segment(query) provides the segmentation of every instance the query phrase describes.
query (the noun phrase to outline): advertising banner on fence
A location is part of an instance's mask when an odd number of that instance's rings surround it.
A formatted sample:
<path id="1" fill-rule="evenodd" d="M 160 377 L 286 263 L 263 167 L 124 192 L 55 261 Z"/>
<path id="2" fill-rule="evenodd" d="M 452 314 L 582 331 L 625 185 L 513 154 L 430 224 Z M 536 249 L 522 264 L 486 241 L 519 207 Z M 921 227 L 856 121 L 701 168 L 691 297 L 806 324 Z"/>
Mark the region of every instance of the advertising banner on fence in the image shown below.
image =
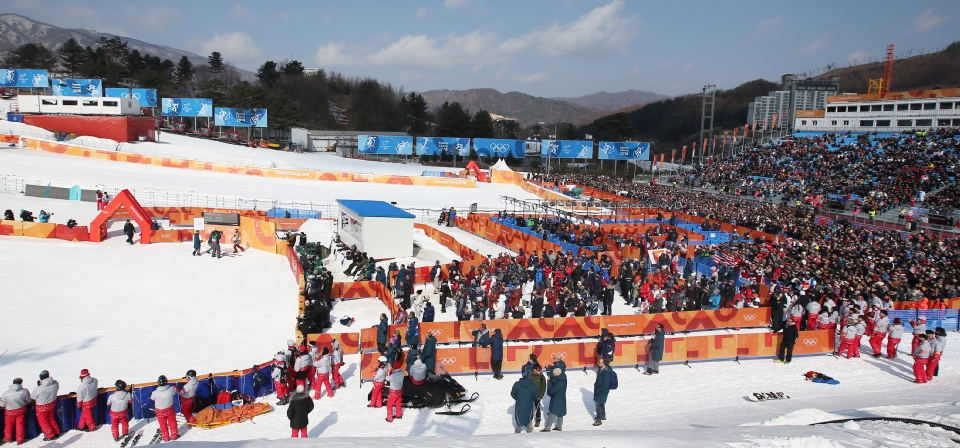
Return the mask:
<path id="1" fill-rule="evenodd" d="M 8 87 L 41 88 L 50 87 L 48 70 L 12 69 L 0 69 L 0 87 Z"/>
<path id="2" fill-rule="evenodd" d="M 424 154 L 429 155 L 456 155 L 465 157 L 469 155 L 470 143 L 470 138 L 439 137 L 417 137 L 417 154 L 420 155 Z"/>
<path id="3" fill-rule="evenodd" d="M 517 158 L 521 158 L 525 157 L 525 140 L 495 139 L 482 139 L 478 138 L 473 141 L 475 151 L 479 156 L 494 157 L 506 157 L 509 155 Z"/>
<path id="4" fill-rule="evenodd" d="M 196 98 L 162 98 L 161 115 L 166 116 L 193 117 L 213 117 L 213 108 L 212 99 Z"/>
<path id="5" fill-rule="evenodd" d="M 102 97 L 102 84 L 100 79 L 60 79 L 58 80 L 53 80 L 51 84 L 52 89 L 55 96 L 69 96 L 92 97 Z"/>
<path id="6" fill-rule="evenodd" d="M 599 144 L 599 159 L 616 160 L 649 160 L 650 150 L 650 143 L 644 142 L 611 142 L 601 141 Z"/>
<path id="7" fill-rule="evenodd" d="M 133 88 L 105 88 L 105 94 L 107 97 L 122 98 L 124 99 L 129 98 L 138 99 L 141 107 L 157 107 L 157 93 L 155 89 Z"/>
<path id="8" fill-rule="evenodd" d="M 543 140 L 541 146 L 541 157 L 563 158 L 582 159 L 589 159 L 593 157 L 593 141 L 561 140 Z"/>
<path id="9" fill-rule="evenodd" d="M 214 108 L 215 126 L 252 127 L 267 127 L 267 109 L 252 109 L 230 108 Z"/>
<path id="10" fill-rule="evenodd" d="M 412 137 L 402 136 L 382 136 L 358 135 L 358 153 L 363 154 L 407 155 L 413 155 L 413 142 Z"/>

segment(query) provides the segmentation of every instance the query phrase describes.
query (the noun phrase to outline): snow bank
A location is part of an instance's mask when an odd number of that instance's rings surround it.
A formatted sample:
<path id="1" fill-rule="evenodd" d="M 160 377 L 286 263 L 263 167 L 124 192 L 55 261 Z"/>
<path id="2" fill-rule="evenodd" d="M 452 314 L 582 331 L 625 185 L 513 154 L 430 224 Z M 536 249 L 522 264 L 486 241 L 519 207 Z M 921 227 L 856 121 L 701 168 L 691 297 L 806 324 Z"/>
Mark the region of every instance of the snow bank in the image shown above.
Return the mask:
<path id="1" fill-rule="evenodd" d="M 53 133 L 45 129 L 23 123 L 17 122 L 6 121 L 6 114 L 3 112 L 3 119 L 0 123 L 0 133 L 40 138 L 52 139 L 56 138 Z"/>
<path id="2" fill-rule="evenodd" d="M 803 426 L 815 423 L 843 419 L 845 417 L 823 411 L 819 409 L 811 408 L 797 410 L 759 423 L 747 424 L 741 426 L 752 426 L 756 425 L 771 426 Z"/>

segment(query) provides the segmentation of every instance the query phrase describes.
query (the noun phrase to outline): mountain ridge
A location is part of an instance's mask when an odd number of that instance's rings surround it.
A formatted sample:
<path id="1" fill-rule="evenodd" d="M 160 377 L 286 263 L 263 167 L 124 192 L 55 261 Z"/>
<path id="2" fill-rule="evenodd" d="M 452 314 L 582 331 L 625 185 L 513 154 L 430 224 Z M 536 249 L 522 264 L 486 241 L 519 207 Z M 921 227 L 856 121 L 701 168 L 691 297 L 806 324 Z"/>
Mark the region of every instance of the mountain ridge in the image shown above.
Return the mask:
<path id="1" fill-rule="evenodd" d="M 430 108 L 435 108 L 446 102 L 458 102 L 468 109 L 473 112 L 483 109 L 491 113 L 516 120 L 524 125 L 531 125 L 540 122 L 552 123 L 565 122 L 578 124 L 587 123 L 603 115 L 604 111 L 561 100 L 534 96 L 522 92 L 512 91 L 504 93 L 492 88 L 473 88 L 475 89 L 457 90 L 444 89 L 419 92 L 424 98 Z"/>
<path id="2" fill-rule="evenodd" d="M 602 91 L 576 97 L 556 97 L 552 98 L 604 111 L 614 112 L 637 107 L 652 102 L 670 98 L 670 96 L 659 94 L 654 92 L 631 89 L 626 91 L 612 92 Z"/>

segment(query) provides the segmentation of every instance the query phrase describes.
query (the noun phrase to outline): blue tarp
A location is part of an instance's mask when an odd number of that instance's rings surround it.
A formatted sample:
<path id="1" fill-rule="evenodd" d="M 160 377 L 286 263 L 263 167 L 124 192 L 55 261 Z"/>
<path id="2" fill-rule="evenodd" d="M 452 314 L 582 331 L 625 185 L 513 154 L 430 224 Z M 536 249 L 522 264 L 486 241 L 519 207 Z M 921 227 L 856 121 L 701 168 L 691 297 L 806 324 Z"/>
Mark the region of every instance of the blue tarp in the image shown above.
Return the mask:
<path id="1" fill-rule="evenodd" d="M 273 208 L 268 210 L 266 216 L 268 217 L 281 218 L 285 218 L 287 213 L 289 213 L 289 218 L 306 219 L 321 219 L 321 211 L 278 208 Z"/>

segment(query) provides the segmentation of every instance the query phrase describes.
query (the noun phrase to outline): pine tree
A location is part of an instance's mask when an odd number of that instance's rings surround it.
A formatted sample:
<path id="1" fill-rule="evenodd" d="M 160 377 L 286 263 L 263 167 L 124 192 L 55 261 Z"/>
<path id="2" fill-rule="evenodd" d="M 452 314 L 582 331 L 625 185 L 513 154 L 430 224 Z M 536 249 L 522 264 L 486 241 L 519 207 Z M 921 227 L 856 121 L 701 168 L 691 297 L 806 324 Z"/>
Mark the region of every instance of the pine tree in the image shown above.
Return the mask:
<path id="1" fill-rule="evenodd" d="M 256 76 L 261 85 L 268 87 L 273 85 L 279 78 L 279 73 L 277 67 L 277 63 L 273 61 L 267 61 L 259 67 L 257 71 Z"/>
<path id="2" fill-rule="evenodd" d="M 285 64 L 282 69 L 282 74 L 286 76 L 303 76 L 304 68 L 301 62 L 295 60 L 291 60 Z"/>
<path id="3" fill-rule="evenodd" d="M 26 43 L 16 48 L 9 50 L 7 56 L 2 60 L 5 66 L 11 68 L 38 69 L 52 70 L 57 65 L 57 59 L 53 53 L 48 49 L 41 45 L 33 43 Z"/>
<path id="4" fill-rule="evenodd" d="M 187 82 L 191 80 L 195 72 L 192 62 L 185 56 L 182 56 L 177 65 L 175 71 L 175 78 L 178 84 L 181 88 L 185 86 Z"/>
<path id="5" fill-rule="evenodd" d="M 437 110 L 435 114 L 437 122 L 436 127 L 436 133 L 441 136 L 450 137 L 464 137 L 470 135 L 471 125 L 471 116 L 469 111 L 458 102 L 444 102 Z"/>
<path id="6" fill-rule="evenodd" d="M 424 135 L 427 131 L 429 118 L 428 106 L 422 95 L 418 93 L 412 92 L 406 97 L 402 99 L 402 106 L 406 121 L 407 129 L 407 133 L 411 135 L 420 136 Z"/>
<path id="7" fill-rule="evenodd" d="M 224 61 L 220 52 L 214 51 L 208 57 L 208 64 L 211 75 L 212 73 L 215 77 L 224 71 Z"/>
<path id="8" fill-rule="evenodd" d="M 86 60 L 86 54 L 84 48 L 75 39 L 71 38 L 58 47 L 56 51 L 61 61 L 61 65 L 70 76 L 76 76 L 79 68 Z"/>
<path id="9" fill-rule="evenodd" d="M 482 109 L 475 113 L 471 121 L 471 132 L 470 137 L 475 138 L 494 138 L 495 132 L 492 117 L 486 110 Z"/>

